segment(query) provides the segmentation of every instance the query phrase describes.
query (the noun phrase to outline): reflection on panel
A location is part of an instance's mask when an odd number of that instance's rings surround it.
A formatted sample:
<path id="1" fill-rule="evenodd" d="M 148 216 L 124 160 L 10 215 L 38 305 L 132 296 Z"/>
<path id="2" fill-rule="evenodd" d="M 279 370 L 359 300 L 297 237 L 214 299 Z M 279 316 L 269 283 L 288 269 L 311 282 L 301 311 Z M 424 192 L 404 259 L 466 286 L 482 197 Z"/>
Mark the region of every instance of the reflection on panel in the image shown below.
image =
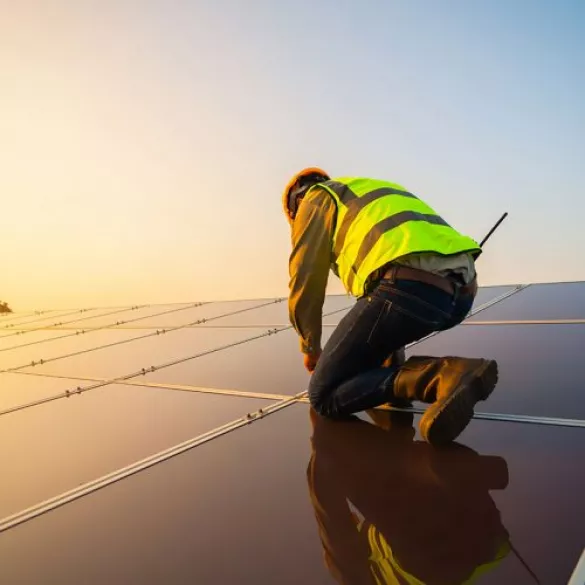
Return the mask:
<path id="1" fill-rule="evenodd" d="M 173 331 L 165 334 L 155 335 L 121 344 L 103 348 L 34 367 L 35 371 L 78 376 L 112 377 L 127 374 L 141 369 L 160 365 L 173 360 L 190 357 L 199 353 L 246 339 L 253 335 L 249 330 L 241 329 L 198 330 L 188 329 Z M 92 347 L 99 347 L 100 343 L 106 345 L 145 333 L 124 331 L 124 332 L 101 331 L 94 334 Z M 264 329 L 258 333 L 265 333 Z"/>
<path id="2" fill-rule="evenodd" d="M 17 406 L 35 401 L 59 394 L 76 387 L 80 385 L 85 385 L 89 382 L 78 379 L 68 379 L 50 378 L 18 374 L 2 373 L 0 376 L 0 411 L 6 410 Z M 0 419 L 0 424 L 3 419 Z"/>
<path id="3" fill-rule="evenodd" d="M 328 543 L 336 567 L 349 582 L 368 558 L 386 560 L 375 566 L 387 574 L 402 574 L 405 583 L 472 583 L 482 573 L 481 583 L 535 583 L 530 571 L 537 573 L 540 583 L 565 583 L 582 547 L 583 532 L 571 518 L 585 509 L 585 500 L 582 496 L 585 478 L 576 464 L 585 454 L 582 430 L 509 423 L 474 421 L 449 449 L 435 449 L 421 441 L 417 430 L 418 416 L 377 413 L 362 419 L 377 422 L 377 426 L 364 423 L 335 424 L 317 418 L 313 438 L 314 456 L 309 477 L 317 519 L 321 524 L 323 541 Z M 348 528 L 362 522 L 361 540 L 355 539 L 349 559 L 344 553 L 350 533 Z M 567 492 L 564 486 L 571 486 L 569 497 L 557 508 L 556 501 Z M 400 501 L 401 507 L 388 506 L 388 501 Z M 528 571 L 516 552 L 529 562 Z"/>
<path id="4" fill-rule="evenodd" d="M 478 315 L 476 320 L 541 320 L 564 319 L 585 319 L 585 282 L 571 283 L 534 284 L 497 304 Z"/>
<path id="5" fill-rule="evenodd" d="M 4 517 L 132 463 L 267 405 L 268 401 L 246 398 L 226 397 L 122 385 L 112 385 L 38 407 L 3 416 L 0 421 L 0 442 L 2 446 L 2 482 L 0 504 L 0 517 Z M 160 496 L 168 498 L 168 493 Z"/>
<path id="6" fill-rule="evenodd" d="M 58 584 L 125 582 L 158 585 L 162 573 L 168 583 L 258 584 L 258 559 L 262 559 L 262 583 L 295 584 L 374 583 L 374 575 L 385 575 L 385 582 L 450 583 L 474 582 L 480 574 L 485 585 L 534 585 L 533 572 L 541 583 L 566 583 L 583 547 L 582 530 L 576 519 L 585 515 L 585 479 L 579 465 L 585 456 L 582 430 L 475 421 L 458 447 L 436 450 L 421 442 L 409 424 L 379 418 L 379 427 L 365 422 L 329 423 L 319 418 L 311 424 L 306 406 L 293 406 L 36 519 L 0 537 L 0 559 L 8 583 L 45 583 L 47 574 Z M 220 551 L 229 551 L 229 562 L 220 562 Z M 301 562 L 290 562 L 292 552 Z"/>
<path id="7" fill-rule="evenodd" d="M 470 325 L 459 327 L 435 336 L 409 349 L 406 355 L 452 355 L 468 357 L 483 357 L 497 360 L 499 369 L 499 383 L 488 401 L 479 403 L 477 409 L 482 411 L 511 413 L 554 417 L 585 418 L 585 401 L 583 397 L 583 386 L 585 382 L 585 362 L 582 357 L 585 344 L 585 325 L 516 325 L 474 326 Z"/>
<path id="8" fill-rule="evenodd" d="M 144 379 L 149 381 L 179 384 L 187 384 L 265 393 L 292 395 L 306 390 L 309 377 L 303 366 L 303 357 L 300 352 L 297 334 L 289 330 L 243 344 L 238 346 L 163 370 L 146 375 Z M 246 329 L 241 331 L 243 335 L 252 336 L 262 334 L 265 330 Z M 224 330 L 209 330 L 204 332 L 205 335 Z"/>

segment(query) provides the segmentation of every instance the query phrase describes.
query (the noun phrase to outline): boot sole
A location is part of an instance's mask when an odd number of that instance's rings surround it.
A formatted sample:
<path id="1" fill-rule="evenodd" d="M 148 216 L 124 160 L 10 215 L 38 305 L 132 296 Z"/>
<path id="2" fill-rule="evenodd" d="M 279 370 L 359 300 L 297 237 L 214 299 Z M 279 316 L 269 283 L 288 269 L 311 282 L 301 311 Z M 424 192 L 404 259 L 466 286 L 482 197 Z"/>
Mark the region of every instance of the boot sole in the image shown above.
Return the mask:
<path id="1" fill-rule="evenodd" d="M 498 376 L 497 362 L 491 360 L 487 361 L 465 377 L 458 387 L 446 401 L 431 405 L 424 414 L 419 424 L 419 429 L 424 440 L 433 445 L 445 445 L 458 437 L 467 426 L 473 417 L 475 404 L 481 400 L 486 400 L 491 394 L 497 384 Z"/>

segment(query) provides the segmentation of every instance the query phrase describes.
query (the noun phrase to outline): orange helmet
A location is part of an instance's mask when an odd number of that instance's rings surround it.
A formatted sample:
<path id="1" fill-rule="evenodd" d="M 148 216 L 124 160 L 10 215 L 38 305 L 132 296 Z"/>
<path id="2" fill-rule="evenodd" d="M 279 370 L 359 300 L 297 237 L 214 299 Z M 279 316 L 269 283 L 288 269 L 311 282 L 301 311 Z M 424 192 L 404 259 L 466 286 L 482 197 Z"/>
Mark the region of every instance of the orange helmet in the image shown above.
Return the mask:
<path id="1" fill-rule="evenodd" d="M 322 169 L 317 167 L 308 167 L 297 173 L 292 177 L 286 186 L 282 198 L 283 208 L 289 222 L 292 223 L 296 214 L 298 203 L 298 198 L 303 196 L 310 186 L 322 181 L 330 179 L 329 175 Z"/>

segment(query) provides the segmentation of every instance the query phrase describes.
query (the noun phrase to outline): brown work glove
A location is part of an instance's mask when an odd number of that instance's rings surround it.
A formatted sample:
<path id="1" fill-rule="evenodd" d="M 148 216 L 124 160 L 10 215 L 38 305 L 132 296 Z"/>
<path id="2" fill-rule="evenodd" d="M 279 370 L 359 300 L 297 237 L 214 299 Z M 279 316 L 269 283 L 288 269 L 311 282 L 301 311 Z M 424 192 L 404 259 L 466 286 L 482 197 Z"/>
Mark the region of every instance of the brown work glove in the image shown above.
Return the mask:
<path id="1" fill-rule="evenodd" d="M 317 364 L 317 362 L 321 354 L 320 348 L 319 350 L 309 353 L 304 354 L 304 365 L 309 373 L 313 373 L 314 370 Z"/>

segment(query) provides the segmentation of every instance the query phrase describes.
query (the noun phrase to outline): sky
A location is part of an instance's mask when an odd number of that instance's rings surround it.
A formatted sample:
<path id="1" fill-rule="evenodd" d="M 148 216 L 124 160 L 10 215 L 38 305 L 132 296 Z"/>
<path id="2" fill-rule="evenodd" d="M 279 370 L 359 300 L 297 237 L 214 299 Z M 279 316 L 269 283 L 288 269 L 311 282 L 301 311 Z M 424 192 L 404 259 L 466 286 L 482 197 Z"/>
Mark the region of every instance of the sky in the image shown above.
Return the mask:
<path id="1" fill-rule="evenodd" d="M 0 0 L 0 231 L 3 250 L 0 297 L 15 310 L 94 307 L 287 296 L 290 232 L 280 204 L 283 187 L 294 173 L 307 166 L 322 166 L 333 176 L 369 176 L 400 183 L 427 202 L 454 227 L 479 241 L 505 210 L 510 215 L 490 239 L 477 266 L 480 285 L 585 280 L 585 228 L 585 3 L 580 0 L 541 1 L 537 0 L 364 0 L 353 2 L 326 0 L 58 1 Z M 342 293 L 341 283 L 331 274 L 328 293 Z"/>

